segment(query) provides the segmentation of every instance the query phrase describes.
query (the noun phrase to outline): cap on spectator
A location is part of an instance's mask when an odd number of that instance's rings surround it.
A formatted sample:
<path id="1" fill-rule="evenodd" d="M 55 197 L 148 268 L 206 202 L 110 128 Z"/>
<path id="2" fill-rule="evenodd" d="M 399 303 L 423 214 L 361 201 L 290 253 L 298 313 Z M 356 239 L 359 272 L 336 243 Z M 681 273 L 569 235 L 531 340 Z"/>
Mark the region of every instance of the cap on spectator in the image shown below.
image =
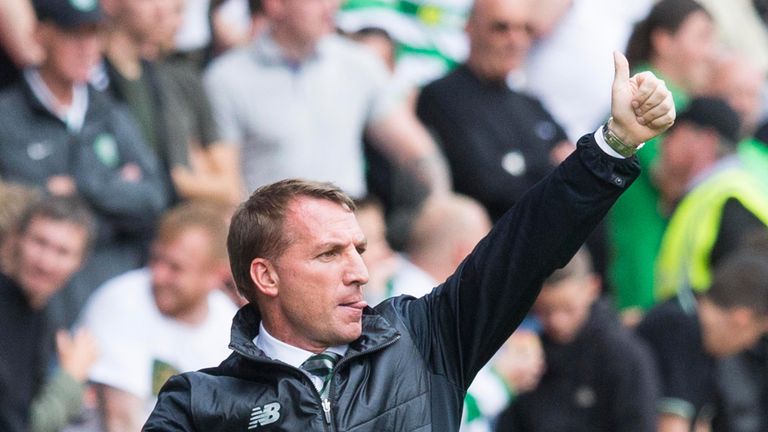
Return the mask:
<path id="1" fill-rule="evenodd" d="M 720 98 L 712 97 L 700 97 L 692 100 L 688 106 L 677 118 L 676 123 L 689 122 L 703 128 L 712 128 L 722 137 L 735 144 L 739 141 L 740 121 L 738 114 L 731 108 L 729 104 Z"/>
<path id="2" fill-rule="evenodd" d="M 98 0 L 34 0 L 34 7 L 38 18 L 41 22 L 48 21 L 53 22 L 56 26 L 69 29 L 78 27 L 82 25 L 102 23 L 104 17 Z"/>

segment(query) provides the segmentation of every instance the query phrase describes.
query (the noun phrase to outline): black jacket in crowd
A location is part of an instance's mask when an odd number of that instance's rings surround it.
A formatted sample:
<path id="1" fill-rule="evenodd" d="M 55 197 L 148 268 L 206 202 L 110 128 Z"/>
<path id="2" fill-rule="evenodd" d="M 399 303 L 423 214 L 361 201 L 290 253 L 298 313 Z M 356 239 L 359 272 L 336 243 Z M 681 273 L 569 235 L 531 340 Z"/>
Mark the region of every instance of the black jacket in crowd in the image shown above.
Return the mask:
<path id="1" fill-rule="evenodd" d="M 496 426 L 496 432 L 656 432 L 657 414 L 656 405 L 659 392 L 659 381 L 650 350 L 642 341 L 623 326 L 607 301 L 598 301 L 593 305 L 588 319 L 575 339 L 567 344 L 556 343 L 543 335 L 542 339 L 546 362 L 546 370 L 535 390 L 520 396 L 500 417 Z"/>
<path id="2" fill-rule="evenodd" d="M 349 350 L 333 372 L 328 405 L 324 405 L 310 380 L 302 371 L 266 357 L 252 342 L 258 331 L 260 318 L 254 306 L 245 306 L 234 319 L 230 346 L 235 352 L 218 367 L 172 377 L 161 390 L 156 407 L 144 427 L 145 431 L 370 431 L 456 431 L 459 427 L 464 394 L 479 369 L 488 361 L 525 316 L 538 293 L 542 282 L 553 270 L 566 264 L 624 189 L 633 181 L 640 169 L 635 159 L 617 160 L 600 151 L 591 135 L 580 139 L 578 150 L 550 175 L 532 189 L 496 225 L 448 280 L 420 299 L 404 296 L 390 299 L 364 312 L 362 336 L 350 344 Z"/>

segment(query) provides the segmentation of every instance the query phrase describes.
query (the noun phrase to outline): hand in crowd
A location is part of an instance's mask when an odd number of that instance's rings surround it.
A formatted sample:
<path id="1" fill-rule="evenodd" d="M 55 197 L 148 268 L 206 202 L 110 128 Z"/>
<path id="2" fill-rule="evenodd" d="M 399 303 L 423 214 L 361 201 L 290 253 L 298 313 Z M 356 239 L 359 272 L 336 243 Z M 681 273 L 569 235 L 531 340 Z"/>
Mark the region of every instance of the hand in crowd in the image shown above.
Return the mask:
<path id="1" fill-rule="evenodd" d="M 636 147 L 667 130 L 674 122 L 676 114 L 671 93 L 667 88 L 664 82 L 649 71 L 642 72 L 630 77 L 627 59 L 621 53 L 614 52 L 615 74 L 612 90 L 611 120 L 609 127 L 624 144 Z"/>
<path id="2" fill-rule="evenodd" d="M 85 329 L 80 329 L 72 334 L 66 330 L 59 330 L 56 335 L 56 343 L 60 366 L 66 372 L 79 382 L 84 382 L 88 375 L 90 368 L 94 363 L 98 356 L 98 349 L 96 341 L 92 334 Z"/>
<path id="3" fill-rule="evenodd" d="M 77 189 L 74 179 L 70 176 L 62 175 L 56 175 L 48 178 L 46 186 L 49 193 L 55 196 L 69 196 L 74 195 Z"/>
<path id="4" fill-rule="evenodd" d="M 494 370 L 505 380 L 508 387 L 519 393 L 530 391 L 536 387 L 545 369 L 545 361 L 543 349 L 538 335 L 532 331 L 524 330 L 517 330 L 507 341 L 499 351 L 493 363 Z"/>
<path id="5" fill-rule="evenodd" d="M 564 161 L 575 149 L 575 145 L 571 142 L 567 140 L 562 140 L 564 141 L 559 142 L 555 147 L 551 149 L 549 153 L 550 161 L 553 165 L 558 165 Z"/>

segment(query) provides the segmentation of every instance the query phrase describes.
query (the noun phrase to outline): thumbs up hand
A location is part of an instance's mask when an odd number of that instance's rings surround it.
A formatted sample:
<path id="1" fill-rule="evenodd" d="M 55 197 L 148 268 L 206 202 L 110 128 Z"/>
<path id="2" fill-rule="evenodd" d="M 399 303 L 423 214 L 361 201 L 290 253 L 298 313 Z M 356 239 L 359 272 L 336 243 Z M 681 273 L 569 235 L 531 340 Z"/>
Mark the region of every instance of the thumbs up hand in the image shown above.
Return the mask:
<path id="1" fill-rule="evenodd" d="M 674 122 L 676 114 L 672 97 L 664 82 L 649 72 L 641 72 L 630 78 L 628 61 L 621 53 L 614 52 L 615 74 L 612 90 L 611 119 L 608 124 L 608 128 L 626 145 L 635 147 L 667 130 Z"/>

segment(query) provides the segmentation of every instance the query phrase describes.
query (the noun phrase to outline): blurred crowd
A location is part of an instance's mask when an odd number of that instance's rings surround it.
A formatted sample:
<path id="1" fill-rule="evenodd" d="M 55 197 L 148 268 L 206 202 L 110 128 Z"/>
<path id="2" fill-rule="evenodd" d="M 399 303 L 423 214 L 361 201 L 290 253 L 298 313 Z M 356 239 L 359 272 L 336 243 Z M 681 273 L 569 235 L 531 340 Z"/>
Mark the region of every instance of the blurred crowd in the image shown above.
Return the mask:
<path id="1" fill-rule="evenodd" d="M 369 242 L 364 257 L 371 277 L 363 290 L 369 305 L 396 295 L 422 296 L 447 278 L 505 211 L 579 145 L 579 138 L 609 121 L 614 50 L 625 54 L 634 73 L 652 73 L 665 80 L 674 97 L 678 120 L 666 134 L 646 143 L 637 156 L 644 170 L 571 262 L 547 278 L 528 318 L 474 380 L 464 403 L 464 431 L 768 431 L 768 0 L 31 0 L 0 1 L 0 317 L 0 431 L 139 431 L 168 376 L 213 365 L 227 356 L 231 318 L 246 303 L 234 285 L 226 253 L 227 223 L 236 206 L 258 187 L 290 176 L 334 182 L 357 200 L 357 218 Z"/>

